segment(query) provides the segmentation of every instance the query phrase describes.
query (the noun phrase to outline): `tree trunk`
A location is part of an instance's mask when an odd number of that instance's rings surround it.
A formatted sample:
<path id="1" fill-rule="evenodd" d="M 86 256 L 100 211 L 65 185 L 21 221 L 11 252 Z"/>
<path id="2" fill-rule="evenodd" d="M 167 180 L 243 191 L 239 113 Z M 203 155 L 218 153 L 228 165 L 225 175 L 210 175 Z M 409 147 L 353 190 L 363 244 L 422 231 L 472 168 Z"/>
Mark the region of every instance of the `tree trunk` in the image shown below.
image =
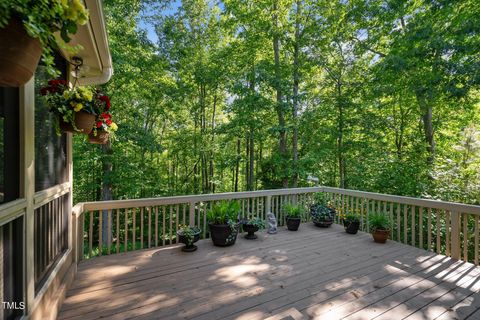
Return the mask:
<path id="1" fill-rule="evenodd" d="M 281 85 L 280 53 L 280 41 L 278 33 L 278 23 L 277 2 L 274 2 L 273 7 L 273 20 L 274 28 L 272 41 L 273 43 L 275 74 L 276 105 L 275 107 L 277 114 L 279 126 L 279 152 L 281 160 L 280 168 L 281 168 L 280 176 L 282 177 L 282 187 L 288 188 L 287 158 L 286 124 L 285 121 L 283 101 L 283 97 Z"/>
<path id="2" fill-rule="evenodd" d="M 298 129 L 298 121 L 299 87 L 300 76 L 299 71 L 300 67 L 299 62 L 300 20 L 301 8 L 301 0 L 296 0 L 297 13 L 296 11 L 295 32 L 294 49 L 293 58 L 293 123 L 292 151 L 293 157 L 293 168 L 292 187 L 297 187 L 298 185 Z"/>
<path id="3" fill-rule="evenodd" d="M 239 172 L 241 153 L 241 143 L 240 139 L 237 139 L 237 150 L 236 161 L 235 174 L 234 191 L 237 192 L 238 192 L 238 184 Z"/>
<path id="4" fill-rule="evenodd" d="M 340 82 L 337 85 L 337 97 L 338 119 L 338 126 L 337 128 L 338 132 L 337 145 L 337 149 L 339 172 L 339 188 L 347 188 L 346 177 L 346 161 L 344 151 L 344 108 L 342 96 L 342 88 Z"/>
<path id="5" fill-rule="evenodd" d="M 111 160 L 112 150 L 110 141 L 108 141 L 107 144 L 102 146 L 102 151 L 103 155 L 102 160 L 102 169 L 103 173 L 102 178 L 102 200 L 104 201 L 113 200 L 112 192 L 111 173 L 112 175 L 113 166 Z M 112 237 L 108 233 L 108 210 L 102 210 L 102 238 L 103 246 L 108 246 L 111 244 L 107 241 Z M 111 228 L 110 233 L 112 229 Z"/>
<path id="6" fill-rule="evenodd" d="M 433 165 L 435 156 L 436 148 L 436 144 L 434 139 L 433 120 L 433 112 L 432 105 L 424 95 L 417 93 L 417 100 L 419 104 L 423 124 L 424 138 L 427 145 L 427 164 L 430 168 Z"/>

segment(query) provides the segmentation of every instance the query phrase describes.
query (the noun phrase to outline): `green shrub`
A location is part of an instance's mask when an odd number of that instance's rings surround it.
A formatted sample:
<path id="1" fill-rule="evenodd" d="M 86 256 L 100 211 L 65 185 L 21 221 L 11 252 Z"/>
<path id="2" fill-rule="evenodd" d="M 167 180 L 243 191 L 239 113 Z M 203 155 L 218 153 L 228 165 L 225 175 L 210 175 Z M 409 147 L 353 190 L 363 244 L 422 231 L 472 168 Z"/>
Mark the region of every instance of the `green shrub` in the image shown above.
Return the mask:
<path id="1" fill-rule="evenodd" d="M 303 214 L 305 211 L 304 207 L 300 205 L 288 203 L 287 203 L 283 205 L 282 209 L 285 214 L 290 218 L 300 218 Z"/>
<path id="2" fill-rule="evenodd" d="M 252 225 L 257 227 L 260 229 L 264 229 L 265 227 L 265 221 L 262 219 L 258 217 L 251 215 L 250 214 L 247 220 L 246 218 L 243 222 L 244 225 Z"/>
<path id="3" fill-rule="evenodd" d="M 232 201 L 223 201 L 213 205 L 210 210 L 207 211 L 207 219 L 209 223 L 218 224 L 218 225 L 236 223 L 240 212 L 240 206 L 238 202 Z"/>

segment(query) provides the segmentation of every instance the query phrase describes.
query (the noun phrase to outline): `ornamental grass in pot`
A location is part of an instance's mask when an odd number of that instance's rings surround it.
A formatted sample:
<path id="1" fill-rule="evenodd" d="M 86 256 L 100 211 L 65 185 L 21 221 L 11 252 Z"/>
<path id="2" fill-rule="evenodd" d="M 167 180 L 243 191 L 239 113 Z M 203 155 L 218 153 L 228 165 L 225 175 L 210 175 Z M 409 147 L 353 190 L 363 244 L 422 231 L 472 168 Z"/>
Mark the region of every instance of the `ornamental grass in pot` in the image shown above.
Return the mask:
<path id="1" fill-rule="evenodd" d="M 369 223 L 370 231 L 371 232 L 375 242 L 380 243 L 385 243 L 390 235 L 390 223 L 388 217 L 383 214 L 379 213 L 377 214 L 371 214 L 368 219 Z"/>
<path id="2" fill-rule="evenodd" d="M 186 246 L 182 247 L 182 251 L 187 252 L 192 252 L 197 250 L 197 246 L 193 244 L 196 242 L 200 239 L 200 235 L 201 231 L 198 227 L 194 226 L 180 225 L 178 230 L 177 233 L 178 239 L 180 243 L 184 243 L 185 245 Z"/>
<path id="3" fill-rule="evenodd" d="M 265 221 L 262 219 L 258 217 L 249 214 L 248 218 L 243 220 L 242 223 L 242 230 L 248 233 L 245 236 L 245 238 L 250 240 L 257 239 L 257 235 L 253 234 L 256 232 L 261 229 L 265 229 Z"/>
<path id="4" fill-rule="evenodd" d="M 213 244 L 217 246 L 229 246 L 235 244 L 239 229 L 239 222 L 238 218 L 240 210 L 240 206 L 238 202 L 232 201 L 223 201 L 213 205 L 207 212 L 207 220 Z"/>
<path id="5" fill-rule="evenodd" d="M 73 55 L 80 47 L 68 45 L 71 36 L 77 32 L 78 25 L 84 25 L 88 20 L 88 12 L 80 0 L 37 0 L 33 1 L 23 0 L 11 0 L 9 1 L 0 1 L 0 86 L 17 87 L 22 85 L 32 78 L 41 56 L 47 71 L 51 76 L 55 77 L 60 73 L 54 66 L 54 50 L 63 49 Z M 58 32 L 59 37 L 55 36 Z"/>
<path id="6" fill-rule="evenodd" d="M 282 210 L 283 210 L 286 217 L 286 221 L 287 229 L 291 231 L 297 231 L 301 222 L 301 218 L 305 211 L 304 207 L 300 205 L 296 204 L 287 203 L 283 205 Z"/>

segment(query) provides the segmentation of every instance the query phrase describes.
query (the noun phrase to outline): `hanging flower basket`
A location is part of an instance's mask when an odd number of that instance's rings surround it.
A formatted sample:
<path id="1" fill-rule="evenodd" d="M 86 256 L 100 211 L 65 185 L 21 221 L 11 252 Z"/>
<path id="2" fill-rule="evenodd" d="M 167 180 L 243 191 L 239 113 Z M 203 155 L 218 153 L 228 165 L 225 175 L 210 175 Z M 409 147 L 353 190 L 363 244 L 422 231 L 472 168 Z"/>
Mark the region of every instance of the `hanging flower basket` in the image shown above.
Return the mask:
<path id="1" fill-rule="evenodd" d="M 63 121 L 63 119 L 59 117 L 59 124 L 60 128 L 63 132 L 67 132 L 85 134 L 89 135 L 92 131 L 95 120 L 95 115 L 83 111 L 79 111 L 74 113 L 74 122 L 72 123 Z"/>
<path id="2" fill-rule="evenodd" d="M 92 131 L 88 136 L 89 138 L 89 142 L 93 144 L 98 144 L 102 145 L 107 143 L 109 138 L 109 132 L 105 131 L 101 130 L 103 131 L 98 130 L 95 136 L 95 132 Z"/>
<path id="3" fill-rule="evenodd" d="M 4 28 L 0 28 L 0 86 L 11 87 L 18 87 L 24 84 L 31 79 L 35 71 L 42 53 L 42 48 L 39 40 L 28 35 L 21 22 L 17 19 L 11 19 L 9 23 Z"/>

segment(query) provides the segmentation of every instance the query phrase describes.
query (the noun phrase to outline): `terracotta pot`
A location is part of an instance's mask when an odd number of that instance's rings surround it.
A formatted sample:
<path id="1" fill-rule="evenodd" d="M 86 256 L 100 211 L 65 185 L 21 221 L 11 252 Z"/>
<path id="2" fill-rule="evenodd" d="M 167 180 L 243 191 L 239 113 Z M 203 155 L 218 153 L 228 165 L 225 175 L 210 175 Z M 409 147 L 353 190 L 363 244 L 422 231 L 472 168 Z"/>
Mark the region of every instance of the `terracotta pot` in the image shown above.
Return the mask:
<path id="1" fill-rule="evenodd" d="M 378 229 L 371 233 L 374 239 L 374 242 L 381 243 L 385 243 L 389 237 L 390 235 L 390 230 L 384 230 Z"/>
<path id="2" fill-rule="evenodd" d="M 8 25 L 4 28 L 0 30 L 0 86 L 11 87 L 18 87 L 24 84 L 32 78 L 37 66 L 42 52 L 42 48 L 38 39 L 33 38 L 29 36 L 23 26 L 22 22 L 16 19 L 11 19 Z"/>
<path id="3" fill-rule="evenodd" d="M 101 130 L 97 130 L 97 134 L 95 136 L 93 131 L 88 135 L 89 137 L 89 142 L 93 144 L 105 144 L 108 142 L 109 134 L 107 131 Z"/>
<path id="4" fill-rule="evenodd" d="M 62 131 L 75 133 L 86 134 L 88 135 L 93 130 L 93 126 L 95 122 L 95 115 L 90 114 L 82 111 L 75 113 L 75 126 L 77 130 L 69 123 L 65 122 L 61 119 L 59 119 L 59 125 Z"/>

